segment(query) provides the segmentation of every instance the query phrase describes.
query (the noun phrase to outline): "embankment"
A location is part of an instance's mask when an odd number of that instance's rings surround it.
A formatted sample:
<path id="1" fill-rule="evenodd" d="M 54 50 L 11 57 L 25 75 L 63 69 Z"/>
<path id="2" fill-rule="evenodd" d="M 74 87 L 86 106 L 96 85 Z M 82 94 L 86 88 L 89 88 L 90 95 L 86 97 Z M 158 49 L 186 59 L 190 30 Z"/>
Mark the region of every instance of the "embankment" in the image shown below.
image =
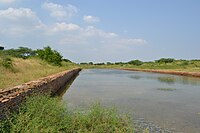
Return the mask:
<path id="1" fill-rule="evenodd" d="M 156 73 L 171 74 L 184 76 L 199 77 L 200 77 L 200 72 L 185 72 L 181 71 L 167 70 L 154 70 L 144 69 L 140 69 L 126 68 L 120 68 L 120 70 L 124 70 L 135 71 L 150 72 Z"/>
<path id="2" fill-rule="evenodd" d="M 6 113 L 10 112 L 7 110 L 16 110 L 19 106 L 24 100 L 27 96 L 29 96 L 33 94 L 42 93 L 42 94 L 49 93 L 53 95 L 60 89 L 64 87 L 70 80 L 71 79 L 78 75 L 78 74 L 81 70 L 79 67 L 78 69 L 74 69 L 72 70 L 66 71 L 49 76 L 39 79 L 35 81 L 31 81 L 5 90 L 0 90 L 0 119 L 4 118 L 6 114 Z"/>

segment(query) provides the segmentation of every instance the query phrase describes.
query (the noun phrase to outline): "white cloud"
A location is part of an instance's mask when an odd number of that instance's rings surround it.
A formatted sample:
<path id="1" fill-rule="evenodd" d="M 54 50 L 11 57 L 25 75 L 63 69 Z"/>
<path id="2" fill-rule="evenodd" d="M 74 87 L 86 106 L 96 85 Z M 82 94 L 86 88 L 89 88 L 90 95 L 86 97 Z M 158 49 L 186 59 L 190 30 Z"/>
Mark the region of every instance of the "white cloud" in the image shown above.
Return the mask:
<path id="1" fill-rule="evenodd" d="M 42 6 L 43 8 L 49 11 L 50 11 L 50 15 L 58 20 L 63 20 L 68 19 L 75 15 L 78 11 L 78 8 L 72 5 L 68 4 L 67 6 L 62 6 L 64 5 L 57 4 L 50 2 L 45 2 Z"/>
<path id="2" fill-rule="evenodd" d="M 13 8 L 9 8 L 5 10 L 0 10 L 0 33 L 7 34 L 12 34 L 19 35 L 23 33 L 27 33 L 32 31 L 31 30 L 39 29 L 43 27 L 43 25 L 39 18 L 36 15 L 31 9 L 27 8 L 19 8 L 17 9 Z"/>
<path id="3" fill-rule="evenodd" d="M 0 3 L 9 4 L 15 2 L 17 0 L 0 0 Z"/>
<path id="4" fill-rule="evenodd" d="M 118 39 L 118 43 L 123 44 L 133 45 L 138 44 L 146 44 L 147 43 L 146 40 L 142 39 L 129 39 L 123 38 L 119 40 Z"/>
<path id="5" fill-rule="evenodd" d="M 89 23 L 95 23 L 100 21 L 101 20 L 97 17 L 91 16 L 84 16 L 83 18 L 84 22 Z"/>
<path id="6" fill-rule="evenodd" d="M 115 33 L 111 32 L 106 32 L 100 29 L 98 29 L 93 26 L 89 26 L 85 28 L 84 31 L 84 35 L 87 36 L 96 36 L 106 38 L 113 38 L 119 36 Z"/>
<path id="7" fill-rule="evenodd" d="M 17 42 L 21 44 L 26 43 L 28 47 L 35 48 L 41 48 L 45 44 L 50 45 L 54 48 L 62 52 L 62 53 L 66 58 L 70 58 L 75 61 L 82 61 L 80 60 L 92 61 L 99 60 L 103 61 L 107 60 L 112 57 L 112 59 L 120 59 L 121 57 L 126 58 L 126 54 L 132 55 L 133 49 L 139 45 L 147 43 L 144 39 L 134 38 L 125 38 L 113 32 L 108 32 L 104 30 L 97 28 L 93 26 L 82 27 L 76 24 L 72 23 L 61 22 L 52 24 L 43 24 L 35 12 L 28 8 L 9 8 L 5 10 L 0 10 L 0 38 L 2 42 L 4 42 L 6 46 L 10 41 L 11 47 L 17 47 L 15 43 Z M 37 44 L 37 46 L 34 45 Z"/>
<path id="8" fill-rule="evenodd" d="M 48 27 L 48 28 L 50 31 L 55 33 L 56 32 L 61 32 L 68 31 L 66 32 L 73 31 L 80 29 L 81 28 L 77 25 L 72 23 L 67 23 L 63 22 L 61 23 L 57 23 L 52 26 L 52 28 Z"/>

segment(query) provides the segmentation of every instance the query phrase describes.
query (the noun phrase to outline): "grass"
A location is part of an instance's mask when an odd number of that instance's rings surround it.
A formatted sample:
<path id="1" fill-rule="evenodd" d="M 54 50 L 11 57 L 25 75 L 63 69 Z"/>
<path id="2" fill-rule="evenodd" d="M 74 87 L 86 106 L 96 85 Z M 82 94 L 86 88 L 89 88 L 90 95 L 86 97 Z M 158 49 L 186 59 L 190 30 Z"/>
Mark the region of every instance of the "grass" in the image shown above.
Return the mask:
<path id="1" fill-rule="evenodd" d="M 100 65 L 90 65 L 88 64 L 80 65 L 84 68 L 127 68 L 140 69 L 157 70 L 170 70 L 175 71 L 192 72 L 200 72 L 200 60 L 175 60 L 174 62 L 168 63 L 164 63 L 148 62 L 143 62 L 143 64 L 141 65 L 135 65 L 123 63 L 119 64 Z"/>
<path id="2" fill-rule="evenodd" d="M 164 91 L 175 91 L 177 89 L 173 88 L 157 88 L 157 90 Z"/>
<path id="3" fill-rule="evenodd" d="M 114 133 L 112 132 L 121 133 L 133 133 L 133 128 L 130 119 L 127 115 L 123 115 L 119 114 L 115 108 L 108 108 L 104 107 L 99 103 L 91 105 L 90 109 L 84 110 L 70 110 L 65 106 L 61 102 L 59 98 L 51 98 L 48 96 L 35 96 L 27 99 L 27 101 L 23 104 L 18 113 L 14 114 L 6 120 L 0 122 L 0 132 L 5 133 L 12 133 L 17 132 L 24 133 L 31 132 L 35 133 L 40 132 L 46 133 L 51 132 L 80 133 Z"/>
<path id="4" fill-rule="evenodd" d="M 4 67 L 0 65 L 0 89 L 4 89 L 6 88 L 15 86 L 32 80 L 36 80 L 39 78 L 47 76 L 53 74 L 70 69 L 77 67 L 78 66 L 72 63 L 62 62 L 62 66 L 60 67 L 51 65 L 37 58 L 22 59 L 20 58 L 12 58 L 13 66 L 13 68 L 11 69 L 7 69 Z"/>

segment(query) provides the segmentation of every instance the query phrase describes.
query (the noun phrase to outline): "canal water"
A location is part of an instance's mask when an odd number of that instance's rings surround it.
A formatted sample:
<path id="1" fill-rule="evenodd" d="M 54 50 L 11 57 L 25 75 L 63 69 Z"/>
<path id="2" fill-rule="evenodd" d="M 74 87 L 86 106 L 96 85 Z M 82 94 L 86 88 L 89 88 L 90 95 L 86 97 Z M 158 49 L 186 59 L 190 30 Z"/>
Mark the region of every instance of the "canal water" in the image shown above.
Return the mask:
<path id="1" fill-rule="evenodd" d="M 129 113 L 133 119 L 140 119 L 147 122 L 152 123 L 160 127 L 167 129 L 173 130 L 174 132 L 193 133 L 200 133 L 200 79 L 196 78 L 164 74 L 142 72 L 138 72 L 121 70 L 99 69 L 89 69 L 87 70 L 83 70 L 66 92 L 62 97 L 66 102 L 70 108 L 82 107 L 90 105 L 91 103 L 100 102 L 106 106 L 116 106 L 120 111 Z"/>

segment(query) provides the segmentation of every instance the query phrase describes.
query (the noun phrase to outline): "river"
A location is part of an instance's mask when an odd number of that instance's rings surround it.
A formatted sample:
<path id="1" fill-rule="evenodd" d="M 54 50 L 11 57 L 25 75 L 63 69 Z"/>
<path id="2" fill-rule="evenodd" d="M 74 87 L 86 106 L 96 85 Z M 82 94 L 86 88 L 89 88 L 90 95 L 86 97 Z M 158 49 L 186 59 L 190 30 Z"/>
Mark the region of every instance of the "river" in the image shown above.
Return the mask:
<path id="1" fill-rule="evenodd" d="M 138 72 L 122 70 L 100 69 L 89 69 L 87 70 L 83 70 L 66 92 L 62 97 L 63 101 L 67 101 L 68 106 L 72 108 L 87 106 L 92 103 L 96 102 L 100 102 L 106 106 L 115 106 L 121 111 L 129 113 L 135 120 L 140 120 L 148 122 L 165 129 L 168 129 L 174 132 L 193 133 L 200 133 L 200 78 L 196 78 L 188 77 L 166 74 L 150 73 L 144 72 Z"/>

